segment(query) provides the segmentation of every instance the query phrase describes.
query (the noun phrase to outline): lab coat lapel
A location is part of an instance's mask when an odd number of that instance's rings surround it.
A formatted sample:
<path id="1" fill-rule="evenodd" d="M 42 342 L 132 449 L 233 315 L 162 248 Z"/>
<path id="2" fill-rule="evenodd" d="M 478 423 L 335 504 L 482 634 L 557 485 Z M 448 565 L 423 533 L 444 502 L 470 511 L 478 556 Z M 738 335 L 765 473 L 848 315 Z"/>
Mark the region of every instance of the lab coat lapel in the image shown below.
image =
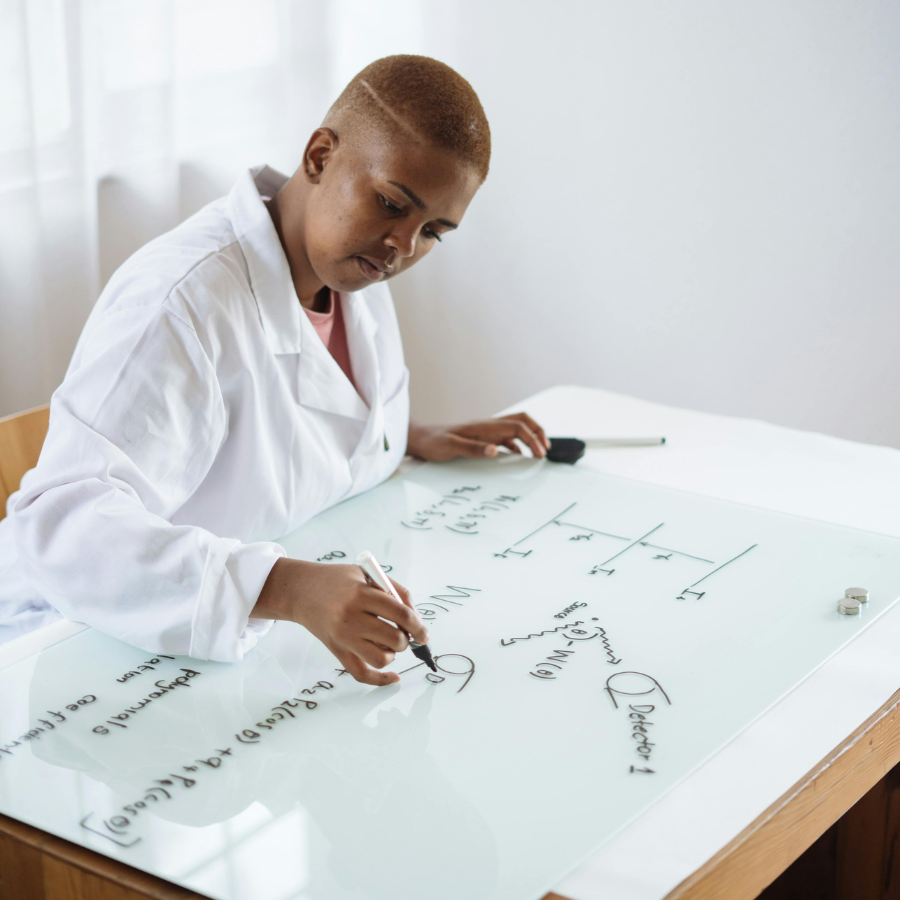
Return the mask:
<path id="1" fill-rule="evenodd" d="M 288 179 L 266 166 L 246 172 L 229 196 L 229 213 L 246 261 L 261 323 L 271 350 L 278 355 L 299 354 L 297 395 L 301 405 L 364 422 L 362 435 L 351 461 L 351 470 L 362 470 L 367 453 L 384 452 L 385 429 L 380 368 L 375 347 L 375 338 L 378 326 L 363 298 L 340 294 L 349 354 L 358 393 L 320 339 L 314 327 L 302 309 L 293 286 L 288 263 L 273 223 L 260 195 L 260 189 L 272 195 Z"/>
<path id="2" fill-rule="evenodd" d="M 229 197 L 228 203 L 229 215 L 247 265 L 249 278 L 261 324 L 272 352 L 279 354 L 299 353 L 301 343 L 301 309 L 292 280 L 289 265 L 274 225 L 260 195 L 261 186 L 272 194 L 288 179 L 266 166 L 247 171 L 236 184 Z"/>
<path id="3" fill-rule="evenodd" d="M 302 345 L 298 370 L 298 394 L 300 402 L 303 406 L 363 421 L 369 417 L 369 410 L 357 391 L 322 342 L 307 315 L 302 312 L 300 325 Z M 346 307 L 344 307 L 345 329 L 348 333 L 348 346 L 355 382 L 362 387 L 353 346 L 350 341 L 349 328 L 346 319 Z"/>
<path id="4" fill-rule="evenodd" d="M 376 350 L 375 336 L 378 326 L 367 305 L 361 297 L 354 298 L 345 294 L 340 295 L 348 343 L 348 348 L 355 380 L 359 389 L 368 405 L 368 416 L 364 430 L 356 449 L 350 460 L 351 473 L 355 482 L 366 474 L 384 456 L 385 426 L 380 366 Z"/>

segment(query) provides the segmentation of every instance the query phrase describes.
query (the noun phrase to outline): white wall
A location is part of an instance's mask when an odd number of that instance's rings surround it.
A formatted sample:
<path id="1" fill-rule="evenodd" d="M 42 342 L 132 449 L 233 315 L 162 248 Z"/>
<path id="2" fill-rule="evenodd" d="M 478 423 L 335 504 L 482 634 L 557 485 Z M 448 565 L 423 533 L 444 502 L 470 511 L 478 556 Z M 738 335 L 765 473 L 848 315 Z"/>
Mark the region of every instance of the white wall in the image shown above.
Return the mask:
<path id="1" fill-rule="evenodd" d="M 554 383 L 586 383 L 670 403 L 900 446 L 900 5 L 892 2 L 805 0 L 722 3 L 718 0 L 615 2 L 459 2 L 438 28 L 419 34 L 423 53 L 436 46 L 478 89 L 493 128 L 493 170 L 458 231 L 394 286 L 413 380 L 414 412 L 425 420 L 457 419 L 487 413 Z"/>
<path id="2" fill-rule="evenodd" d="M 58 270 L 67 251 L 83 267 L 96 267 L 99 283 L 137 246 L 230 187 L 243 166 L 267 161 L 288 171 L 332 98 L 355 72 L 373 59 L 395 52 L 426 53 L 457 67 L 480 91 L 495 137 L 492 170 L 460 229 L 393 285 L 413 379 L 413 411 L 421 421 L 455 420 L 484 415 L 556 382 L 595 385 L 677 405 L 767 420 L 900 447 L 900 79 L 900 5 L 893 0 L 755 0 L 748 2 L 645 0 L 440 0 L 254 0 L 254 13 L 247 4 L 176 0 L 175 34 L 190 34 L 191 70 L 150 86 L 162 96 L 181 98 L 161 120 L 159 160 L 121 150 L 94 193 L 76 178 L 72 190 L 85 196 L 85 222 L 96 214 L 98 260 L 75 248 L 74 239 L 33 241 Z M 0 343 L 0 414 L 45 400 L 60 375 L 88 305 L 67 288 L 33 321 L 46 332 L 44 356 L 25 341 Z M 10 336 L 26 333 L 19 307 L 32 295 L 0 265 L 0 320 Z M 0 231 L 12 251 L 27 218 L 1 203 Z M 83 0 L 68 27 L 84 35 L 107 7 Z M 125 100 L 141 111 L 137 89 L 103 95 L 108 120 Z M 256 68 L 229 71 L 251 31 Z M 161 37 L 154 57 L 164 67 L 173 52 Z M 218 30 L 181 21 L 188 14 L 205 16 Z M 256 28 L 264 10 L 278 27 Z M 85 83 L 84 107 L 100 104 Z M 237 16 L 256 29 L 224 27 Z M 157 162 L 165 183 L 148 182 Z M 49 213 L 51 231 L 67 224 Z M 74 136 L 79 149 L 96 140 Z M 56 181 L 46 197 L 61 196 Z"/>

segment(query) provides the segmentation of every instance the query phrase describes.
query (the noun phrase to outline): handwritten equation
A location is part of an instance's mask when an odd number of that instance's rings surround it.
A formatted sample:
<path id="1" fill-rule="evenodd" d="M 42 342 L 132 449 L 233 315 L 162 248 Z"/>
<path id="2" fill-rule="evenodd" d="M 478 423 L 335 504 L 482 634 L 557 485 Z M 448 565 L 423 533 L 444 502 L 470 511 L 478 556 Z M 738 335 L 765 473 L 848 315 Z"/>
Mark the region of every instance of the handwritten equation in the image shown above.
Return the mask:
<path id="1" fill-rule="evenodd" d="M 149 781 L 138 797 L 123 805 L 114 813 L 102 817 L 92 810 L 79 821 L 80 828 L 124 848 L 134 847 L 143 839 L 134 833 L 135 824 L 146 812 L 151 812 L 160 804 L 175 799 L 196 787 L 207 776 L 232 761 L 239 745 L 255 745 L 263 742 L 268 733 L 290 725 L 319 708 L 324 696 L 337 688 L 334 681 L 320 680 L 268 709 L 260 718 L 233 734 L 234 744 L 213 749 L 210 753 L 187 761 L 174 771 L 168 771 Z M 462 693 L 475 675 L 476 667 L 473 659 L 462 654 L 448 653 L 434 657 L 438 672 L 422 669 L 425 664 L 421 662 L 400 672 L 401 676 L 417 670 L 428 684 L 439 685 L 448 682 L 457 684 L 456 694 Z M 167 684 L 164 679 L 160 679 L 153 694 L 160 696 L 181 686 L 190 686 L 190 680 L 204 675 L 201 671 L 181 668 L 182 673 Z M 121 722 L 144 707 L 146 702 L 138 701 L 126 707 L 127 712 L 110 716 L 105 725 L 128 727 Z M 66 707 L 77 711 L 81 706 L 97 702 L 93 694 Z M 94 734 L 107 735 L 112 733 L 104 724 L 91 729 Z M 335 668 L 335 682 L 348 673 L 346 669 Z M 61 723 L 67 720 L 61 712 L 50 713 Z M 51 730 L 54 726 L 51 722 L 46 722 Z M 4 752 L 11 752 L 14 743 Z"/>
<path id="2" fill-rule="evenodd" d="M 441 499 L 418 511 L 411 517 L 400 522 L 407 529 L 431 531 L 438 523 L 448 530 L 459 534 L 474 535 L 479 533 L 479 526 L 492 515 L 510 509 L 511 505 L 521 500 L 520 496 L 501 494 L 486 500 L 473 496 L 482 490 L 482 486 L 463 486 L 454 488 L 442 495 Z M 447 521 L 436 523 L 438 519 Z M 448 505 L 450 509 L 444 509 Z"/>

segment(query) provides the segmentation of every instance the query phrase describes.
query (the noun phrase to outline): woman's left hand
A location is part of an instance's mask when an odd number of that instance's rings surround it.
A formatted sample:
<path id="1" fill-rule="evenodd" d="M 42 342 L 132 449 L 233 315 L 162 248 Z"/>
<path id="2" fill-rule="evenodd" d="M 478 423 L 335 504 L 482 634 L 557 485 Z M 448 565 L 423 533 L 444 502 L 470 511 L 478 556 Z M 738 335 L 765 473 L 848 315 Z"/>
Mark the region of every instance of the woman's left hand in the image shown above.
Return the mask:
<path id="1" fill-rule="evenodd" d="M 420 426 L 410 425 L 407 449 L 407 453 L 422 459 L 432 461 L 445 461 L 460 457 L 495 457 L 502 446 L 515 453 L 522 453 L 516 439 L 529 447 L 535 457 L 544 457 L 550 445 L 544 430 L 525 412 L 502 417 L 487 419 L 450 427 L 442 426 Z"/>

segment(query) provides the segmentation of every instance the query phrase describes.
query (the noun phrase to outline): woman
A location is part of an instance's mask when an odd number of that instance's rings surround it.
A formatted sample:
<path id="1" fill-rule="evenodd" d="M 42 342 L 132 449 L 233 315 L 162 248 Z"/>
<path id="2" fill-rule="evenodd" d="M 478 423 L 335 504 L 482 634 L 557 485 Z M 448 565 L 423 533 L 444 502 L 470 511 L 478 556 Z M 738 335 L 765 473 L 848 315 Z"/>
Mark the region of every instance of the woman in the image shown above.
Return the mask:
<path id="1" fill-rule="evenodd" d="M 135 253 L 111 278 L 84 328 L 66 377 L 52 399 L 49 431 L 38 466 L 25 476 L 0 527 L 0 617 L 9 637 L 62 614 L 150 651 L 236 662 L 277 619 L 297 621 L 325 643 L 357 681 L 390 684 L 399 676 L 379 671 L 407 646 L 407 632 L 423 644 L 428 636 L 404 589 L 402 605 L 364 582 L 359 568 L 288 559 L 273 539 L 295 529 L 322 509 L 385 480 L 407 452 L 430 461 L 497 454 L 499 445 L 517 451 L 517 437 L 540 456 L 548 445 L 543 431 L 525 414 L 449 428 L 424 428 L 409 425 L 408 377 L 387 279 L 412 266 L 457 226 L 488 171 L 491 133 L 472 87 L 447 65 L 423 57 L 397 56 L 376 61 L 353 78 L 307 144 L 300 167 L 289 180 L 265 166 L 247 173 L 229 194 Z"/>

